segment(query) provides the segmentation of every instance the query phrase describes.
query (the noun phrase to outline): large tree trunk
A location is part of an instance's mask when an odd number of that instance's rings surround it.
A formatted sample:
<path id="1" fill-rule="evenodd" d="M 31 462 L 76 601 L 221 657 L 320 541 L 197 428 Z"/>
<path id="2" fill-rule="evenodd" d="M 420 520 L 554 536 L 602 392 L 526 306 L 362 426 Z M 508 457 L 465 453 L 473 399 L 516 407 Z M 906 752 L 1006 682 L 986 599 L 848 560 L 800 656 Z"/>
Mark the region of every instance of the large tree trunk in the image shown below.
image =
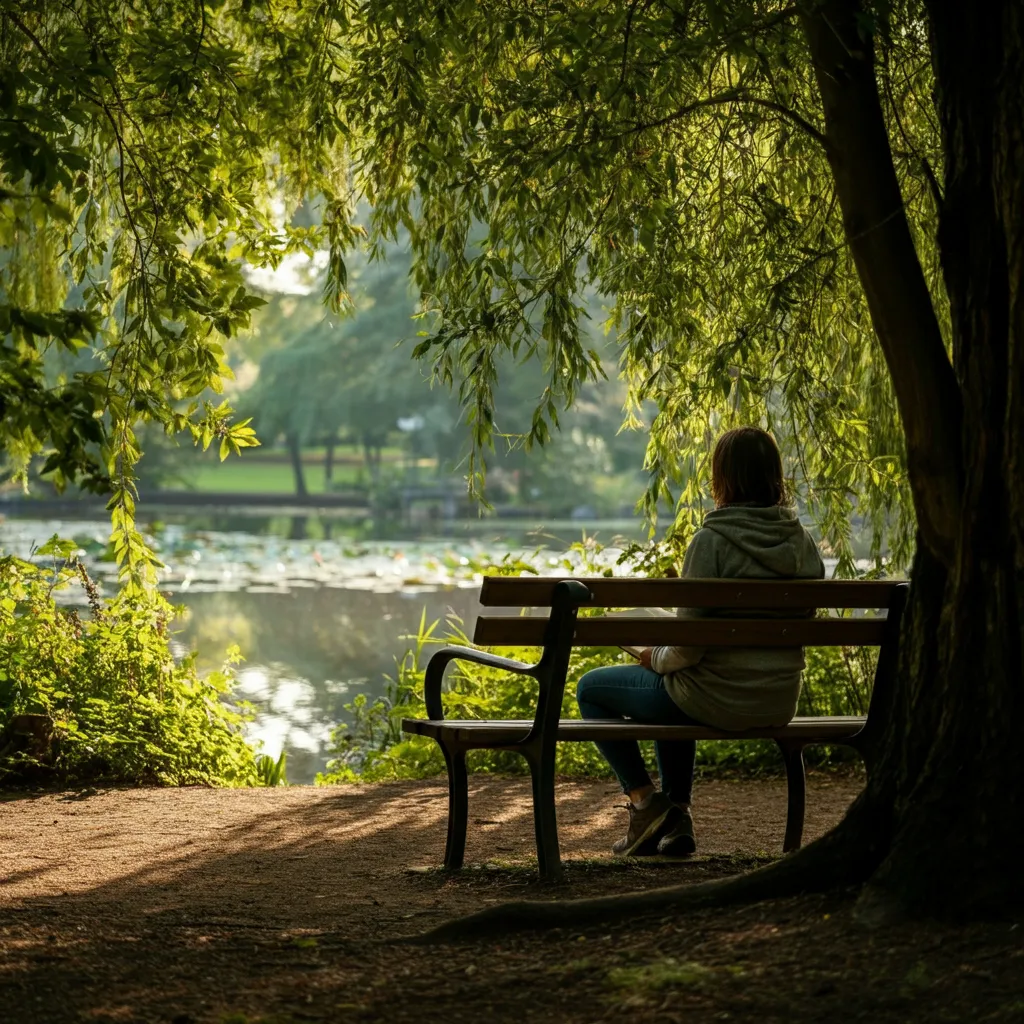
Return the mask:
<path id="1" fill-rule="evenodd" d="M 1010 0 L 989 7 L 948 0 L 932 3 L 932 34 L 940 117 L 945 139 L 945 192 L 940 217 L 940 246 L 954 329 L 952 365 L 942 344 L 903 213 L 875 82 L 871 50 L 855 0 L 828 0 L 802 17 L 821 92 L 832 165 L 845 224 L 874 323 L 891 372 L 908 436 L 909 469 L 922 536 L 912 578 L 910 614 L 903 637 L 901 671 L 894 693 L 877 695 L 870 714 L 884 723 L 868 788 L 836 835 L 850 845 L 861 843 L 865 828 L 876 838 L 862 865 L 871 868 L 863 902 L 865 912 L 988 912 L 1022 901 L 1024 889 L 1016 848 L 1024 791 L 1024 762 L 1018 748 L 1022 733 L 1022 554 L 1020 531 L 1021 453 L 1020 386 L 1022 353 L 1011 345 L 1009 296 L 1019 291 L 1021 253 L 1020 200 L 1022 43 L 1020 5 Z M 1003 154 L 994 149 L 997 140 L 1010 148 Z M 1008 170 L 999 181 L 999 159 Z"/>
<path id="2" fill-rule="evenodd" d="M 826 153 L 833 175 L 845 232 L 865 295 L 875 330 L 889 368 L 906 437 L 909 474 L 919 525 L 927 546 L 948 564 L 951 559 L 960 501 L 959 428 L 960 397 L 929 292 L 908 225 L 879 98 L 871 39 L 862 33 L 866 15 L 859 0 L 827 0 L 804 8 L 801 20 L 815 70 L 826 128 Z"/>
<path id="3" fill-rule="evenodd" d="M 1024 878 L 1019 865 L 1019 832 L 1024 810 L 1024 760 L 1019 749 L 1024 732 L 1024 682 L 1021 677 L 1024 612 L 1024 548 L 1021 543 L 1024 477 L 1021 412 L 1024 353 L 1021 349 L 1024 238 L 1021 176 L 1024 69 L 1024 18 L 1019 0 L 976 5 L 944 0 L 931 4 L 932 45 L 945 147 L 945 192 L 940 224 L 941 257 L 952 313 L 954 365 L 962 396 L 964 489 L 954 559 L 947 574 L 940 627 L 932 636 L 910 638 L 910 649 L 931 652 L 922 665 L 908 665 L 906 734 L 889 769 L 898 779 L 892 846 L 868 889 L 885 907 L 897 903 L 916 913 L 938 909 L 964 913 L 1000 911 L 1024 901 Z"/>

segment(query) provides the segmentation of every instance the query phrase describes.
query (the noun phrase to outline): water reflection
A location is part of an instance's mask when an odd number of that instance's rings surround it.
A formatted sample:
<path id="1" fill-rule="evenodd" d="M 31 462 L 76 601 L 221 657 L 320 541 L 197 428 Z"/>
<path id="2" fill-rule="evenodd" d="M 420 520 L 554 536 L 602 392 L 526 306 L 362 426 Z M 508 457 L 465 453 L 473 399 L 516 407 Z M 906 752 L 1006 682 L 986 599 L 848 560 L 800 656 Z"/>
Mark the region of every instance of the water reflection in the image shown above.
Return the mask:
<path id="1" fill-rule="evenodd" d="M 408 593 L 316 587 L 272 592 L 184 592 L 174 597 L 189 610 L 177 638 L 180 643 L 199 652 L 200 667 L 207 670 L 219 664 L 228 645 L 238 644 L 247 660 L 240 668 L 238 694 L 256 705 L 260 717 L 250 728 L 250 737 L 263 742 L 265 751 L 275 756 L 284 748 L 289 752 L 288 775 L 290 782 L 311 782 L 328 758 L 327 743 L 331 726 L 345 719 L 344 707 L 357 693 L 382 694 L 395 662 L 411 644 L 407 636 L 415 633 L 425 608 L 428 622 L 454 614 L 471 622 L 479 607 L 475 588 L 450 587 L 439 591 Z"/>

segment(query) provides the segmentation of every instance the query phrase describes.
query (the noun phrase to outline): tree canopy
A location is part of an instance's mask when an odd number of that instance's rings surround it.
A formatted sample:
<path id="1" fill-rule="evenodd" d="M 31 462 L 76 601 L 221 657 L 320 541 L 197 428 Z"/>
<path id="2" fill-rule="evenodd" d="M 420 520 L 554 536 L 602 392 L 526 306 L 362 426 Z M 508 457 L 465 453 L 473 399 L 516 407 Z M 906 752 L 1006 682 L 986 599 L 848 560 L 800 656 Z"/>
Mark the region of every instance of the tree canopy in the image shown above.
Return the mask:
<path id="1" fill-rule="evenodd" d="M 888 544 L 898 563 L 909 559 L 912 523 L 899 418 L 848 247 L 827 159 L 811 64 L 794 9 L 777 3 L 548 4 L 541 20 L 531 4 L 502 2 L 169 5 L 158 15 L 136 4 L 4 5 L 3 289 L 5 389 L 17 396 L 4 415 L 4 449 L 15 470 L 39 450 L 56 480 L 110 487 L 130 558 L 131 467 L 140 455 L 131 423 L 147 418 L 230 449 L 253 440 L 221 407 L 194 401 L 224 376 L 222 339 L 246 325 L 259 299 L 247 290 L 242 265 L 273 265 L 289 252 L 331 248 L 325 298 L 339 311 L 345 305 L 345 253 L 356 241 L 355 198 L 371 201 L 373 236 L 392 240 L 405 228 L 412 239 L 415 280 L 439 327 L 419 347 L 441 380 L 459 386 L 473 438 L 472 485 L 482 485 L 482 456 L 492 441 L 496 382 L 501 368 L 537 355 L 548 370 L 527 443 L 547 441 L 560 412 L 601 365 L 581 325 L 588 288 L 612 304 L 632 406 L 654 399 L 660 410 L 650 437 L 648 514 L 664 499 L 679 500 L 683 535 L 692 525 L 712 434 L 731 421 L 763 420 L 784 442 L 795 481 L 848 567 L 851 509 L 870 518 L 879 552 Z M 924 19 L 914 6 L 865 12 L 865 26 L 886 37 L 878 74 L 906 206 L 928 279 L 936 283 L 936 175 L 941 173 Z M 70 372 L 47 380 L 40 353 L 52 345 L 85 350 Z M 286 212 L 315 196 L 323 223 L 295 226 Z"/>
<path id="2" fill-rule="evenodd" d="M 651 397 L 659 406 L 648 455 L 653 477 L 646 508 L 667 491 L 680 498 L 684 525 L 691 525 L 714 433 L 732 422 L 765 421 L 785 443 L 797 484 L 839 555 L 849 557 L 847 525 L 854 504 L 872 519 L 879 548 L 888 542 L 898 564 L 909 559 L 912 526 L 903 436 L 892 389 L 852 258 L 829 164 L 813 68 L 796 7 L 775 3 L 546 4 L 541 18 L 531 3 L 385 3 L 359 7 L 361 37 L 338 89 L 350 108 L 363 111 L 354 159 L 384 233 L 406 224 L 412 233 L 419 285 L 441 313 L 441 326 L 420 351 L 431 356 L 439 376 L 461 382 L 472 399 L 477 444 L 486 446 L 499 352 L 539 353 L 548 367 L 550 394 L 538 410 L 534 435 L 542 440 L 559 407 L 597 367 L 581 337 L 579 293 L 590 286 L 614 300 L 625 374 L 635 403 Z M 918 8 L 863 10 L 864 26 L 886 40 L 878 79 L 906 211 L 942 324 L 946 321 L 935 242 L 937 175 L 941 169 L 925 23 Z"/>

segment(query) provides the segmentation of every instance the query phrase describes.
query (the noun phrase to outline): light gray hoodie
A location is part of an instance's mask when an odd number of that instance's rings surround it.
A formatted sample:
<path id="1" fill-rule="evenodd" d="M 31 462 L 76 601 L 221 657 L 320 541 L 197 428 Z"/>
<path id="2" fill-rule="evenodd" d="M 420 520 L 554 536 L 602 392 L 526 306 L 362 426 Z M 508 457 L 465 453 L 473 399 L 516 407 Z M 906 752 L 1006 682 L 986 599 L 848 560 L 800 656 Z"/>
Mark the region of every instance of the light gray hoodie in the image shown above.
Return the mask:
<path id="1" fill-rule="evenodd" d="M 701 723 L 730 731 L 787 724 L 795 714 L 804 662 L 802 648 L 657 647 L 652 654 L 652 668 L 663 675 L 667 691 L 684 712 Z M 814 542 L 790 508 L 731 504 L 708 513 L 686 551 L 682 575 L 687 578 L 824 578 L 824 566 Z M 679 617 L 783 617 L 793 612 L 758 612 L 679 608 Z"/>

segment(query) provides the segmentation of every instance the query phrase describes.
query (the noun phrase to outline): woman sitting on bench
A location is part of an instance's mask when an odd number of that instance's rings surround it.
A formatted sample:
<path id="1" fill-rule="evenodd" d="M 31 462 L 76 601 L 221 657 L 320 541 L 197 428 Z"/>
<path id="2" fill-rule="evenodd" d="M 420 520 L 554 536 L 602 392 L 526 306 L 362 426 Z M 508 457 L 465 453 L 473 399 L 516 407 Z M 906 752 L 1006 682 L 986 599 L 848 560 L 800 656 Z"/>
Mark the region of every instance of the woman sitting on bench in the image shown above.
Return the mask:
<path id="1" fill-rule="evenodd" d="M 582 716 L 587 719 L 629 719 L 643 723 L 704 725 L 732 731 L 786 725 L 796 712 L 804 659 L 800 648 L 738 648 L 658 647 L 644 650 L 638 665 L 610 666 L 588 672 L 578 681 L 577 698 Z M 730 429 L 717 441 L 712 460 L 712 493 L 716 508 L 708 514 L 686 550 L 682 576 L 694 578 L 824 578 L 824 566 L 815 544 L 788 504 L 779 452 L 772 436 L 756 427 Z M 655 747 L 661 791 L 655 789 L 635 740 L 597 743 L 629 798 L 629 826 L 626 836 L 614 844 L 613 852 L 623 856 L 692 854 L 696 847 L 690 811 L 696 749 L 695 741 L 659 741 Z M 677 611 L 682 618 L 726 613 L 684 608 Z"/>

